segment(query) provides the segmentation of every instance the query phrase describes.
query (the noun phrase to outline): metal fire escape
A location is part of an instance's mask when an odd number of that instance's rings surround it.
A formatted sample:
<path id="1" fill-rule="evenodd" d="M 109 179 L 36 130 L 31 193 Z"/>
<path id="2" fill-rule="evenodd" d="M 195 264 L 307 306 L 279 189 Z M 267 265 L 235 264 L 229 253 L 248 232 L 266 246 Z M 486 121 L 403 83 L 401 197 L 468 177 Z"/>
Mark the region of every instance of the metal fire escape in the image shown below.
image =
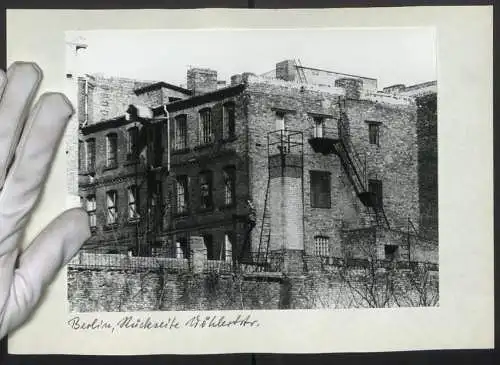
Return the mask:
<path id="1" fill-rule="evenodd" d="M 366 156 L 362 159 L 355 149 L 350 137 L 348 118 L 345 108 L 345 101 L 339 100 L 338 106 L 339 112 L 337 130 L 326 129 L 322 125 L 320 129 L 314 128 L 314 134 L 309 140 L 310 145 L 316 153 L 321 153 L 324 155 L 335 154 L 338 156 L 346 175 L 359 199 L 366 208 L 368 213 L 378 225 L 387 228 L 391 228 L 380 199 L 375 192 L 370 190 L 367 174 L 366 161 Z"/>

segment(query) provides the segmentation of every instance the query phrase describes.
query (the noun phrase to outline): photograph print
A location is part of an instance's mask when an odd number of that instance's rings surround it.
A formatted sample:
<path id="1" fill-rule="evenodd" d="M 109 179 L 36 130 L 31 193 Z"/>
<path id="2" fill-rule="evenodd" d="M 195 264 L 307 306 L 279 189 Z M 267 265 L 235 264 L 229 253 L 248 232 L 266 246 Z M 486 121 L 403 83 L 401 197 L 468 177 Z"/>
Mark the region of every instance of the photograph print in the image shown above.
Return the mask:
<path id="1" fill-rule="evenodd" d="M 77 110 L 68 128 L 67 148 L 69 193 L 74 205 L 82 205 L 88 214 L 92 235 L 68 266 L 67 281 L 69 307 L 72 312 L 118 312 L 139 311 L 345 309 L 439 306 L 436 36 L 431 28 L 317 29 L 229 30 L 74 31 L 66 33 L 66 81 Z"/>

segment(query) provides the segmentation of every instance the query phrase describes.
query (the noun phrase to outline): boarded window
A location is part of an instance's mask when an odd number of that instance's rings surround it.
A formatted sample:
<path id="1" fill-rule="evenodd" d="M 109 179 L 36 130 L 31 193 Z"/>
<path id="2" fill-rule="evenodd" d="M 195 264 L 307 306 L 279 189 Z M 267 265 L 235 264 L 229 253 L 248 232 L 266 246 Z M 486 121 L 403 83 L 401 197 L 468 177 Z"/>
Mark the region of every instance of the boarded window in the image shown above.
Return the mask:
<path id="1" fill-rule="evenodd" d="M 180 115 L 176 117 L 174 123 L 175 123 L 174 132 L 174 150 L 181 150 L 187 148 L 187 117 L 184 113 L 184 115 Z"/>
<path id="2" fill-rule="evenodd" d="M 199 117 L 200 139 L 200 144 L 207 144 L 212 143 L 214 139 L 212 125 L 211 110 L 208 108 L 205 109 L 202 109 L 199 113 Z"/>
<path id="3" fill-rule="evenodd" d="M 212 173 L 209 171 L 200 173 L 200 196 L 201 200 L 200 205 L 202 209 L 208 209 L 212 208 Z"/>
<path id="4" fill-rule="evenodd" d="M 106 192 L 107 213 L 107 224 L 113 224 L 117 223 L 117 192 L 114 190 Z"/>
<path id="5" fill-rule="evenodd" d="M 329 237 L 325 236 L 315 236 L 314 239 L 315 245 L 314 250 L 315 248 L 315 256 L 325 257 L 329 257 L 330 256 L 329 245 Z"/>
<path id="6" fill-rule="evenodd" d="M 235 133 L 235 105 L 232 101 L 223 105 L 223 138 L 225 139 L 234 137 Z"/>
<path id="7" fill-rule="evenodd" d="M 187 212 L 188 208 L 188 180 L 187 176 L 183 175 L 184 176 L 178 176 L 176 180 L 176 203 L 177 213 L 183 213 Z"/>
<path id="8" fill-rule="evenodd" d="M 86 203 L 86 208 L 89 218 L 89 223 L 91 228 L 95 228 L 97 224 L 96 219 L 96 199 L 95 195 L 89 195 L 91 196 L 87 196 Z"/>
<path id="9" fill-rule="evenodd" d="M 234 204 L 235 196 L 235 167 L 231 166 L 229 167 L 224 168 L 223 172 L 224 186 L 224 197 L 225 205 L 229 206 L 230 205 Z"/>
<path id="10" fill-rule="evenodd" d="M 329 172 L 321 171 L 310 171 L 310 183 L 311 207 L 316 208 L 331 208 L 331 180 Z"/>
<path id="11" fill-rule="evenodd" d="M 106 136 L 106 158 L 107 162 L 106 165 L 108 167 L 115 167 L 117 164 L 117 134 L 115 133 L 111 133 Z"/>
<path id="12" fill-rule="evenodd" d="M 128 217 L 130 220 L 134 220 L 139 218 L 139 199 L 138 190 L 137 186 L 134 185 L 129 187 L 127 192 L 128 198 Z"/>
<path id="13" fill-rule="evenodd" d="M 383 205 L 383 192 L 382 181 L 380 180 L 370 179 L 369 182 L 369 190 L 372 194 L 374 201 L 374 206 L 377 207 L 382 207 Z"/>

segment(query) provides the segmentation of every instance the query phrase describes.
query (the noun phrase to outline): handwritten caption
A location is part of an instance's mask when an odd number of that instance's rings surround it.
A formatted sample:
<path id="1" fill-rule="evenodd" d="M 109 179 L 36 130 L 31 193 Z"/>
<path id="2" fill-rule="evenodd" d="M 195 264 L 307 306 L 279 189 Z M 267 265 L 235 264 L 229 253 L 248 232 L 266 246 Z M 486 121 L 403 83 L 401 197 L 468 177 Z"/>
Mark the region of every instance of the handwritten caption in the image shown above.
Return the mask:
<path id="1" fill-rule="evenodd" d="M 97 331 L 107 330 L 114 333 L 120 330 L 128 330 L 133 329 L 148 330 L 161 329 L 165 330 L 196 329 L 231 328 L 254 328 L 260 326 L 259 321 L 252 318 L 251 314 L 240 314 L 230 317 L 223 315 L 201 315 L 197 314 L 190 317 L 186 320 L 180 320 L 177 316 L 173 316 L 159 320 L 147 316 L 143 317 L 131 315 L 125 316 L 116 321 L 105 320 L 101 318 L 96 317 L 89 319 L 84 319 L 79 316 L 72 317 L 67 323 L 72 330 Z"/>

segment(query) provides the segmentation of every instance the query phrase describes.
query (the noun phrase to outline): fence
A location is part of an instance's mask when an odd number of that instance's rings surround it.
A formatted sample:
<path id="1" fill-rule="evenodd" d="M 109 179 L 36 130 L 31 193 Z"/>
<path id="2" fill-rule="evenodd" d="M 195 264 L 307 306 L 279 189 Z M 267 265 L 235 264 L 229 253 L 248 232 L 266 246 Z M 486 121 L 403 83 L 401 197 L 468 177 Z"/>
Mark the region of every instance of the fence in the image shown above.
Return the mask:
<path id="1" fill-rule="evenodd" d="M 158 270 L 186 271 L 190 270 L 190 264 L 188 259 L 179 258 L 151 257 L 135 257 L 119 254 L 107 254 L 88 252 L 81 252 L 71 260 L 68 265 L 69 267 L 79 269 L 87 269 L 104 270 L 108 269 L 113 270 L 126 270 L 135 271 Z"/>
<path id="2" fill-rule="evenodd" d="M 124 254 L 107 254 L 95 252 L 79 252 L 68 264 L 69 268 L 80 269 L 106 270 L 145 271 L 149 270 L 188 271 L 192 271 L 192 264 L 191 260 L 187 258 L 155 257 L 146 257 L 128 256 Z M 252 272 L 256 271 L 271 272 L 281 272 L 282 266 L 283 256 L 281 252 L 277 253 L 268 253 L 267 260 L 263 253 L 250 253 L 250 257 L 237 266 L 243 272 Z M 212 272 L 229 273 L 234 272 L 237 267 L 231 260 L 207 260 L 203 261 L 203 272 Z"/>

